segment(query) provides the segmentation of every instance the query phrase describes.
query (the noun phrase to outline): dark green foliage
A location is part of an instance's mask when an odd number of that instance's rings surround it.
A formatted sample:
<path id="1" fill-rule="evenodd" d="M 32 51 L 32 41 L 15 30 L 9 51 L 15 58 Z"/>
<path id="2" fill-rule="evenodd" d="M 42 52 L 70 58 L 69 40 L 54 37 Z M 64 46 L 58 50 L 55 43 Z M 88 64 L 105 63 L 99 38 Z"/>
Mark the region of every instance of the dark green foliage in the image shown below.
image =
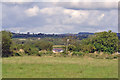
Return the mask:
<path id="1" fill-rule="evenodd" d="M 8 31 L 2 31 L 2 57 L 8 57 L 12 55 L 12 53 L 10 49 L 12 42 L 12 38 L 11 40 L 12 34 Z"/>
<path id="2" fill-rule="evenodd" d="M 94 45 L 92 44 L 87 44 L 89 45 L 83 44 L 85 45 L 81 45 L 81 50 L 84 52 L 89 53 L 93 53 L 95 50 L 96 49 Z"/>
<path id="3" fill-rule="evenodd" d="M 47 41 L 51 42 L 55 45 L 64 45 L 65 43 L 63 39 L 64 38 L 49 38 L 45 37 L 47 38 L 42 38 L 43 41 Z"/>
<path id="4" fill-rule="evenodd" d="M 46 41 L 38 41 L 35 43 L 35 47 L 36 47 L 40 50 L 50 50 L 50 52 L 53 48 L 53 43 Z"/>
<path id="5" fill-rule="evenodd" d="M 106 31 L 97 33 L 94 33 L 96 34 L 92 36 L 87 39 L 82 40 L 81 42 L 82 46 L 81 44 L 82 47 L 81 50 L 84 51 L 95 52 L 93 51 L 106 52 L 111 53 L 111 54 L 118 51 L 118 38 L 116 33 L 113 33 L 111 30 L 107 32 Z"/>
<path id="6" fill-rule="evenodd" d="M 39 52 L 38 48 L 33 47 L 29 45 L 24 45 L 23 51 L 24 49 L 25 54 L 30 55 L 34 55 L 38 53 Z"/>
<path id="7" fill-rule="evenodd" d="M 72 54 L 72 56 L 84 56 L 85 53 L 81 52 L 75 52 L 75 50 Z"/>
<path id="8" fill-rule="evenodd" d="M 19 56 L 26 55 L 36 55 L 40 56 L 42 54 L 38 52 L 42 50 L 47 50 L 45 51 L 50 52 L 51 51 L 53 47 L 53 43 L 45 40 L 40 40 L 34 39 L 34 41 L 31 37 L 31 39 L 27 38 L 29 39 L 14 39 L 14 41 L 12 43 L 11 49 L 13 57 L 14 56 L 19 54 Z M 24 50 L 22 51 L 24 52 L 20 52 L 20 49 Z M 46 52 L 45 54 L 47 54 Z"/>
<path id="9" fill-rule="evenodd" d="M 11 36 L 12 36 L 10 32 L 4 31 L 3 32 L 3 42 L 2 40 L 3 47 L 3 51 L 4 55 L 2 56 L 11 56 L 9 55 L 15 56 L 30 55 L 34 55 L 41 56 L 45 55 L 52 56 L 50 55 L 59 56 L 70 56 L 72 52 L 72 56 L 83 56 L 88 54 L 89 53 L 94 53 L 95 51 L 99 52 L 98 54 L 91 54 L 88 56 L 98 58 L 103 58 L 106 56 L 104 55 L 100 56 L 99 54 L 101 52 L 103 52 L 105 54 L 111 55 L 113 53 L 120 51 L 120 46 L 118 44 L 118 38 L 116 33 L 114 33 L 111 31 L 105 32 L 107 31 L 96 33 L 93 35 L 92 35 L 85 39 L 81 40 L 80 40 L 73 36 L 66 37 L 58 39 L 59 38 L 41 38 L 43 39 L 33 38 L 17 39 L 13 39 L 12 41 Z M 55 45 L 56 44 L 60 44 L 64 45 L 64 48 L 68 47 L 67 48 L 67 52 L 65 49 L 63 53 L 59 53 L 59 55 L 57 54 L 53 54 L 52 49 L 53 49 L 53 45 Z M 23 52 L 20 51 L 22 48 Z M 69 39 L 69 41 L 66 40 Z M 120 42 L 119 43 L 120 45 Z M 69 46 L 66 46 L 67 45 Z M 116 59 L 116 56 L 115 57 Z"/>
<path id="10" fill-rule="evenodd" d="M 120 40 L 119 38 L 118 45 L 118 51 L 120 54 Z"/>
<path id="11" fill-rule="evenodd" d="M 76 50 L 76 46 L 74 45 L 69 45 L 68 48 L 69 51 L 75 51 Z"/>
<path id="12" fill-rule="evenodd" d="M 45 54 L 45 52 L 40 52 L 35 55 L 40 56 L 46 55 Z"/>
<path id="13" fill-rule="evenodd" d="M 19 53 L 15 53 L 14 57 L 15 56 L 21 56 L 21 54 Z"/>
<path id="14" fill-rule="evenodd" d="M 67 54 L 69 53 L 64 52 L 60 53 L 61 58 L 62 57 L 65 57 L 69 55 Z"/>

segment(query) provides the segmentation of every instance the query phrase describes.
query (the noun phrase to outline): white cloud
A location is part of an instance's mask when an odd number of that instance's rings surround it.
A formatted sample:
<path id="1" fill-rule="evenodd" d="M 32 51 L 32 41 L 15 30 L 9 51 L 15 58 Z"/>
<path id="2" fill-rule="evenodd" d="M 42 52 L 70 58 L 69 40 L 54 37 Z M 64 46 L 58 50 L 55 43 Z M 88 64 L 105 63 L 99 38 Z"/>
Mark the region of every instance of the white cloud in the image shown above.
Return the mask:
<path id="1" fill-rule="evenodd" d="M 41 27 L 36 27 L 36 29 L 34 29 L 34 32 L 37 32 L 39 29 L 39 32 L 48 33 L 68 33 L 74 29 L 74 26 L 70 25 L 64 25 L 60 24 L 56 25 L 53 24 L 49 25 L 45 25 Z M 32 29 L 31 31 L 33 31 Z M 41 28 L 42 28 L 42 29 L 41 30 Z"/>
<path id="2" fill-rule="evenodd" d="M 59 2 L 55 4 L 58 6 L 60 6 L 65 8 L 76 9 L 89 9 L 89 10 L 93 9 L 91 10 L 95 9 L 99 9 L 103 10 L 108 9 L 117 9 L 118 7 L 118 2 L 63 2 L 65 3 L 61 2 L 62 3 Z"/>
<path id="3" fill-rule="evenodd" d="M 43 15 L 47 16 L 46 21 L 47 22 L 50 24 L 56 24 L 60 25 L 58 24 L 70 25 L 74 25 L 74 27 L 78 27 L 75 25 L 79 25 L 79 27 L 88 26 L 86 27 L 90 26 L 94 26 L 92 27 L 97 26 L 95 27 L 107 26 L 105 27 L 113 26 L 117 27 L 117 22 L 115 21 L 117 21 L 116 17 L 117 19 L 117 10 L 104 11 L 98 10 L 78 10 L 68 9 L 57 7 L 52 7 L 48 8 L 44 8 L 39 11 L 42 13 L 43 13 Z M 114 23 L 112 22 L 113 18 L 115 22 Z"/>
<path id="4" fill-rule="evenodd" d="M 87 20 L 89 13 L 89 12 L 85 10 L 74 10 L 68 9 L 64 9 L 64 13 L 70 16 L 71 17 L 67 17 L 69 18 L 63 20 L 65 24 L 66 22 L 67 24 L 70 23 L 74 23 L 75 25 L 75 23 L 78 24 L 79 24 L 85 21 L 86 18 Z"/>
<path id="5" fill-rule="evenodd" d="M 28 14 L 26 15 L 32 17 L 33 16 L 37 16 L 37 15 L 39 12 L 39 7 L 37 6 L 32 7 L 34 8 L 30 8 L 26 10 L 25 9 L 25 13 Z"/>
<path id="6" fill-rule="evenodd" d="M 88 11 L 89 6 L 85 8 L 85 5 L 82 7 L 86 9 L 74 9 L 74 7 L 72 7 L 72 9 L 64 7 L 65 6 L 54 6 L 50 4 L 49 5 L 45 3 L 40 3 L 39 5 L 35 3 L 34 4 L 30 3 L 33 5 L 27 4 L 29 6 L 26 6 L 26 4 L 21 5 L 15 4 L 6 5 L 7 7 L 6 6 L 3 10 L 3 14 L 7 17 L 3 17 L 3 25 L 5 26 L 12 27 L 12 28 L 7 28 L 11 30 L 18 31 L 13 29 L 15 28 L 13 27 L 18 27 L 21 26 L 24 28 L 18 30 L 21 31 L 19 32 L 27 31 L 25 30 L 32 32 L 36 32 L 53 33 L 62 33 L 71 32 L 73 33 L 83 31 L 96 32 L 94 31 L 107 30 L 112 29 L 113 31 L 117 31 L 117 11 L 116 9 L 104 10 L 92 8 L 92 6 Z M 78 6 L 82 6 L 81 2 L 80 5 Z M 15 6 L 13 7 L 12 5 L 13 5 Z M 32 28 L 35 27 L 34 29 Z M 67 3 L 66 5 L 68 5 Z M 12 17 L 12 21 L 11 19 Z M 16 28 L 14 29 L 18 29 Z"/>
<path id="7" fill-rule="evenodd" d="M 2 2 L 21 2 L 19 1 L 26 2 L 116 2 L 120 1 L 120 0 L 83 0 L 85 1 L 81 0 L 2 0 Z"/>
<path id="8" fill-rule="evenodd" d="M 51 24 L 53 20 L 53 23 L 63 22 L 61 23 L 65 24 L 74 23 L 78 23 L 78 24 L 82 22 L 88 17 L 89 13 L 89 11 L 77 10 L 67 9 L 60 7 L 49 7 L 51 8 L 46 8 L 40 9 L 40 12 L 44 15 L 50 17 L 46 19 L 50 24 L 51 21 Z M 53 17 L 51 18 L 50 16 L 51 16 Z"/>
<path id="9" fill-rule="evenodd" d="M 61 7 L 49 7 L 51 8 L 46 8 L 40 9 L 40 12 L 44 14 L 51 15 L 60 14 L 64 11 L 61 11 L 65 9 Z"/>
<path id="10" fill-rule="evenodd" d="M 53 8 L 55 7 L 51 8 L 44 8 L 39 11 L 42 13 L 44 13 L 42 14 L 49 17 L 45 20 L 49 23 L 54 24 L 79 24 L 79 25 L 83 24 L 87 21 L 89 21 L 85 24 L 89 23 L 88 24 L 92 26 L 93 24 L 94 26 L 98 24 L 101 19 L 102 21 L 103 16 L 104 18 L 104 13 L 100 13 L 99 11 L 95 10 L 89 10 L 91 11 L 85 10 L 76 10 L 68 9 L 57 7 Z M 51 16 L 53 17 L 50 17 Z"/>
<path id="11" fill-rule="evenodd" d="M 102 14 L 98 17 L 99 22 L 102 18 L 103 20 L 103 17 L 106 15 Z"/>
<path id="12" fill-rule="evenodd" d="M 19 4 L 26 2 L 34 2 L 34 0 L 0 0 L 3 2 L 8 2 L 19 3 L 17 4 L 21 3 Z"/>

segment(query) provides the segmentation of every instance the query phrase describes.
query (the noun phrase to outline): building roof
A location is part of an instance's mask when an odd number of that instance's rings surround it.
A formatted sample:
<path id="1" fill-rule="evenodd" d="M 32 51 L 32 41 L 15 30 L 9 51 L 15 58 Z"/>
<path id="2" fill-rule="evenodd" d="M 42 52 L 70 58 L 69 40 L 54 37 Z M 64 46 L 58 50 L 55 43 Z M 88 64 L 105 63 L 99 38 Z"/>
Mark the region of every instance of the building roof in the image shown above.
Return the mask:
<path id="1" fill-rule="evenodd" d="M 63 48 L 53 48 L 53 52 L 54 51 L 58 52 L 63 51 Z"/>

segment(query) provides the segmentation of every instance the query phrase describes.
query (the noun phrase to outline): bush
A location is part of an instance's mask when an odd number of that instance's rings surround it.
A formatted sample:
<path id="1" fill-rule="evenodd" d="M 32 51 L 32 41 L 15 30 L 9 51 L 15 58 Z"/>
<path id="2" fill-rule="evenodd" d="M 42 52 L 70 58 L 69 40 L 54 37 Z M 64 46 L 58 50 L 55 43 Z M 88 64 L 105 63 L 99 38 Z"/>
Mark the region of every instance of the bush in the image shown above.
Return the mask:
<path id="1" fill-rule="evenodd" d="M 48 56 L 52 56 L 53 52 L 51 51 L 41 51 L 35 55 L 40 56 L 45 56 L 43 55 Z"/>
<path id="2" fill-rule="evenodd" d="M 88 51 L 91 53 L 94 53 L 95 51 L 106 52 L 111 54 L 117 52 L 118 50 L 118 40 L 119 42 L 117 34 L 113 32 L 110 30 L 108 32 L 104 31 L 105 32 L 100 32 L 96 33 L 88 38 L 86 39 L 81 40 L 81 46 L 80 47 L 83 52 Z"/>
<path id="3" fill-rule="evenodd" d="M 75 51 L 76 50 L 76 46 L 72 45 L 69 45 L 68 48 L 69 51 Z"/>
<path id="4" fill-rule="evenodd" d="M 96 53 L 98 54 L 90 53 L 85 55 L 87 55 L 87 56 L 98 59 L 117 59 L 118 57 L 118 55 L 113 54 L 115 55 L 113 55 L 109 53 L 110 54 L 105 53 L 101 54 Z"/>
<path id="5" fill-rule="evenodd" d="M 119 57 L 116 55 L 109 55 L 105 58 L 108 59 L 117 59 Z"/>
<path id="6" fill-rule="evenodd" d="M 59 54 L 62 56 L 65 57 L 69 54 L 68 53 L 64 52 L 63 52 Z"/>
<path id="7" fill-rule="evenodd" d="M 73 51 L 72 56 L 84 56 L 84 53 L 80 52 L 74 52 Z"/>
<path id="8" fill-rule="evenodd" d="M 96 54 L 92 53 L 90 53 L 88 54 L 85 55 L 93 58 L 96 58 Z"/>
<path id="9" fill-rule="evenodd" d="M 42 52 L 40 52 L 35 55 L 39 56 L 42 56 L 46 53 Z"/>
<path id="10" fill-rule="evenodd" d="M 52 51 L 48 51 L 44 54 L 50 56 L 54 53 Z"/>
<path id="11" fill-rule="evenodd" d="M 19 53 L 15 53 L 14 57 L 15 56 L 21 56 L 21 54 Z"/>
<path id="12" fill-rule="evenodd" d="M 23 49 L 26 55 L 37 55 L 35 54 L 39 53 L 38 47 L 37 49 L 36 47 L 29 45 L 31 44 L 27 44 L 23 46 Z"/>
<path id="13" fill-rule="evenodd" d="M 40 50 L 44 50 L 51 51 L 53 48 L 53 43 L 52 43 L 48 41 L 39 41 L 35 42 L 34 46 Z"/>
<path id="14" fill-rule="evenodd" d="M 89 52 L 90 51 L 86 51 L 84 52 L 88 54 Z"/>
<path id="15" fill-rule="evenodd" d="M 95 58 L 100 59 L 105 59 L 107 55 L 108 54 L 101 54 L 103 55 L 99 55 Z"/>

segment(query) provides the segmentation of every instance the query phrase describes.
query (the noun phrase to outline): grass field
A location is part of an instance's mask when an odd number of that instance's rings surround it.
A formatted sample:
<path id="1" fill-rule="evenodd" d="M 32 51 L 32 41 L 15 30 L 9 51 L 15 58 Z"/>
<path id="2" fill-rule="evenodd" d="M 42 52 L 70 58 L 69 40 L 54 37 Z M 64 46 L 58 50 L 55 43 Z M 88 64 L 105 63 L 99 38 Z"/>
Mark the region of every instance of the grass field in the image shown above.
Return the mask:
<path id="1" fill-rule="evenodd" d="M 3 75 L 2 73 L 3 78 L 117 78 L 118 76 L 118 60 L 99 59 L 95 59 L 86 57 L 84 58 L 72 57 L 44 57 L 28 56 L 30 57 L 27 56 L 23 57 L 16 57 L 4 58 L 2 59 L 3 63 L 2 65 Z"/>

